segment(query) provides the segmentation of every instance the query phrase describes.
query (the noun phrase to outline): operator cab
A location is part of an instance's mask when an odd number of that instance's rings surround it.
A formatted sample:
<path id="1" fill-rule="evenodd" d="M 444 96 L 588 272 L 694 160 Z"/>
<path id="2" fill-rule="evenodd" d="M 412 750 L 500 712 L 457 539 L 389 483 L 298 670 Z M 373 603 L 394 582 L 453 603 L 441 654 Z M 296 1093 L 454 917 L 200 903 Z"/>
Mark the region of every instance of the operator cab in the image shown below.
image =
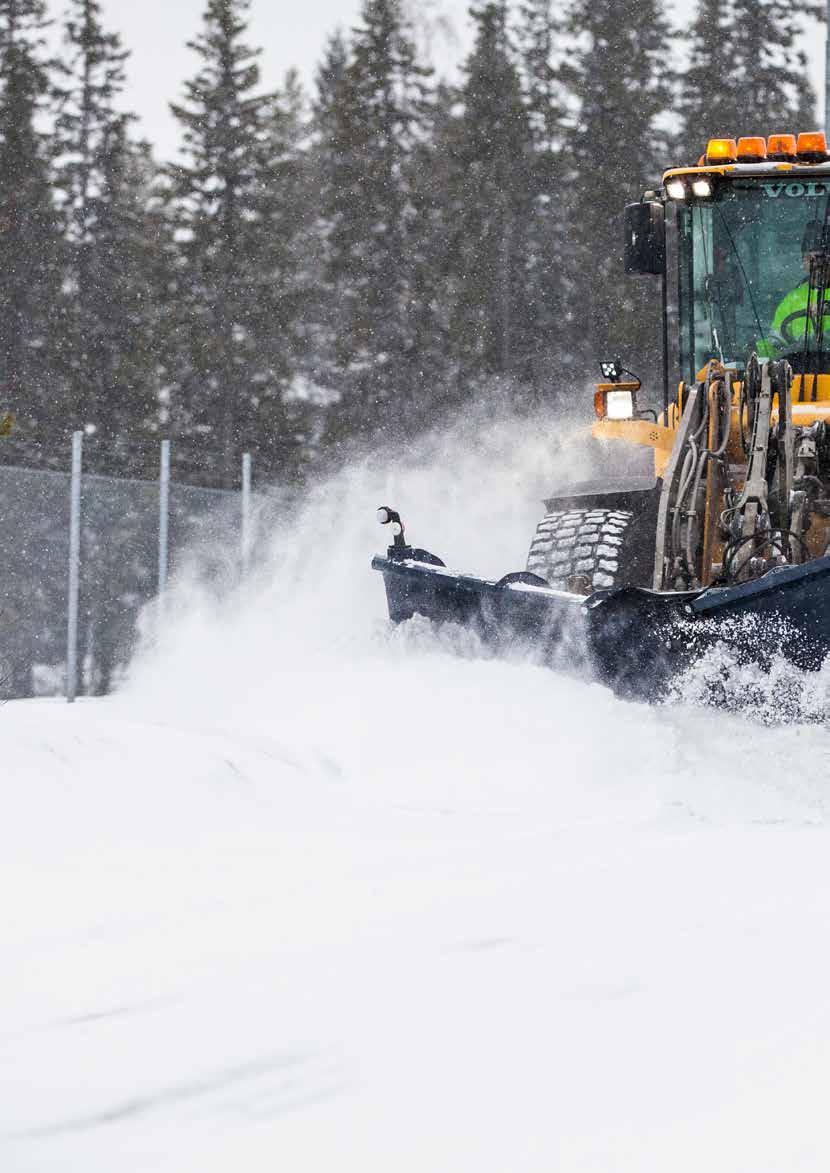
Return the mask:
<path id="1" fill-rule="evenodd" d="M 666 314 L 669 283 L 677 291 L 679 377 L 691 385 L 712 359 L 726 368 L 741 371 L 753 352 L 762 360 L 786 359 L 796 376 L 807 375 L 812 399 L 830 399 L 830 157 L 823 132 L 810 134 L 711 140 L 697 167 L 673 168 L 664 174 L 662 187 L 626 210 L 626 272 L 663 276 L 664 306 L 665 398 L 668 406 L 668 328 Z"/>

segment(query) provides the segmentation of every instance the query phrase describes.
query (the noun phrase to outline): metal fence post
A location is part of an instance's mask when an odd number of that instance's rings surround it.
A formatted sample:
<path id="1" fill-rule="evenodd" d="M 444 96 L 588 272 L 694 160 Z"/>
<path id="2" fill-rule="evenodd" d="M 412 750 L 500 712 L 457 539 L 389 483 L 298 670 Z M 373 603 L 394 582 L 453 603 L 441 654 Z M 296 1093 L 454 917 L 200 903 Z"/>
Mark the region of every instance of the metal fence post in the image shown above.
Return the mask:
<path id="1" fill-rule="evenodd" d="M 241 556 L 243 572 L 247 573 L 250 564 L 251 546 L 252 542 L 251 519 L 252 458 L 250 453 L 244 453 L 242 460 L 241 528 Z"/>
<path id="2" fill-rule="evenodd" d="M 158 559 L 158 597 L 159 613 L 163 610 L 165 592 L 167 588 L 168 568 L 169 533 L 170 462 L 170 440 L 162 440 L 161 445 L 159 491 L 159 536 Z"/>
<path id="3" fill-rule="evenodd" d="M 81 503 L 82 453 L 83 431 L 75 431 L 72 438 L 72 458 L 70 504 L 70 536 L 69 561 L 66 698 L 68 703 L 72 703 L 76 700 L 78 669 L 78 622 L 80 571 Z"/>

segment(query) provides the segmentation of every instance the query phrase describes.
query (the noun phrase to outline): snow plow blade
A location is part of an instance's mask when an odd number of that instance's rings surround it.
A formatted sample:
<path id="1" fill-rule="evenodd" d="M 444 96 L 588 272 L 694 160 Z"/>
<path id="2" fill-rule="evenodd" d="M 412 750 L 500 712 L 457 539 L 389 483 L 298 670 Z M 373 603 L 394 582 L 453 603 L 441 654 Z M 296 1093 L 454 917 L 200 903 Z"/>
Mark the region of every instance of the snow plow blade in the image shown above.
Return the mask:
<path id="1" fill-rule="evenodd" d="M 495 651 L 526 650 L 553 666 L 583 668 L 621 695 L 647 699 L 658 699 L 670 681 L 710 648 L 724 644 L 739 660 L 763 663 L 780 654 L 803 670 L 817 670 L 830 651 L 830 556 L 799 565 L 781 567 L 750 583 L 683 593 L 656 592 L 640 588 L 621 588 L 583 596 L 553 589 L 535 575 L 519 571 L 495 582 L 449 571 L 434 554 L 397 544 L 371 565 L 383 575 L 390 619 L 397 624 L 420 615 L 434 622 L 459 624 L 473 631 Z"/>

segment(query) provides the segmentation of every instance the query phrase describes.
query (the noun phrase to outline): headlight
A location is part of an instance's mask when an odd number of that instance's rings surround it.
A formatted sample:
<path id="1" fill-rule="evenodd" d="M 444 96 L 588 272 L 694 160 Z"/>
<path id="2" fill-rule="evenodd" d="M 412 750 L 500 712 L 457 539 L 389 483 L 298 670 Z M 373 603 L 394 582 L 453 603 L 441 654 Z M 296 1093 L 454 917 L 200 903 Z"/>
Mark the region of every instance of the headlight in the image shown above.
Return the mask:
<path id="1" fill-rule="evenodd" d="M 688 193 L 686 185 L 681 179 L 671 179 L 666 184 L 666 191 L 667 195 L 670 199 L 679 201 L 687 199 Z"/>
<path id="2" fill-rule="evenodd" d="M 400 549 L 408 549 L 404 537 L 404 526 L 401 518 L 398 512 L 388 506 L 383 506 L 377 509 L 376 515 L 378 522 L 382 525 L 389 525 L 394 538 L 394 546 Z"/>
<path id="3" fill-rule="evenodd" d="M 711 180 L 707 177 L 699 176 L 692 181 L 692 192 L 695 197 L 701 199 L 708 199 L 712 197 L 714 188 Z"/>

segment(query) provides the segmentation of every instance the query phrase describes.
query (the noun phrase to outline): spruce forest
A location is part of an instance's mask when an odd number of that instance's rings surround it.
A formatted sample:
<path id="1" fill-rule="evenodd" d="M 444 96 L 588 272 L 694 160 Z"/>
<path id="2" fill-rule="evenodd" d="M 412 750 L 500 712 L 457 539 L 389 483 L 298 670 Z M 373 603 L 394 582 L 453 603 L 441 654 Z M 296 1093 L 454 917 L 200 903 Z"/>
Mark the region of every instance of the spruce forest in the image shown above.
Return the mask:
<path id="1" fill-rule="evenodd" d="M 690 28 L 674 29 L 660 0 L 493 0 L 472 4 L 473 43 L 452 85 L 434 75 L 420 58 L 404 0 L 364 0 L 358 24 L 323 45 L 313 84 L 262 76 L 247 27 L 249 0 L 209 0 L 191 44 L 193 73 L 170 99 L 182 135 L 176 160 L 159 160 L 124 105 L 130 48 L 104 26 L 99 0 L 70 0 L 57 55 L 43 0 L 0 0 L 0 408 L 13 411 L 17 426 L 2 450 L 4 463 L 65 469 L 69 433 L 84 429 L 89 471 L 126 476 L 155 476 L 160 438 L 173 440 L 175 477 L 196 484 L 236 486 L 241 452 L 252 452 L 259 479 L 294 487 L 359 446 L 412 435 L 463 412 L 469 401 L 507 402 L 513 410 L 564 406 L 594 373 L 597 358 L 614 351 L 647 373 L 656 367 L 659 344 L 654 288 L 621 272 L 621 212 L 672 163 L 696 160 L 708 136 L 814 128 L 817 112 L 801 44 L 823 8 L 802 0 L 700 0 Z"/>

